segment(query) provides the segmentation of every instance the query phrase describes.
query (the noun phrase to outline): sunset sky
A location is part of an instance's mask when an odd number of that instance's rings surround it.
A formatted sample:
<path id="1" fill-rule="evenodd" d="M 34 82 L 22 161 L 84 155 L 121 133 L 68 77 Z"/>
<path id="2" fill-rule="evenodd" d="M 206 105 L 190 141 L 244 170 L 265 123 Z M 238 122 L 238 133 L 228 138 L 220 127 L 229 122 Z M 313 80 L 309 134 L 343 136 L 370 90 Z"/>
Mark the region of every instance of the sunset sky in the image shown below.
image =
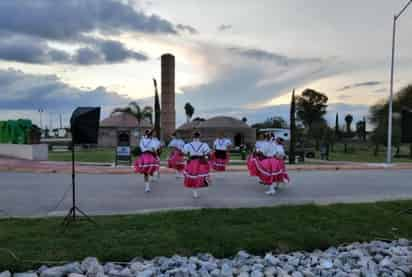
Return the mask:
<path id="1" fill-rule="evenodd" d="M 283 116 L 287 118 L 291 92 L 294 87 L 298 93 L 309 87 L 324 93 L 329 97 L 329 119 L 334 118 L 336 112 L 353 114 L 356 121 L 367 114 L 368 106 L 388 96 L 392 17 L 405 4 L 406 0 L 349 0 L 345 1 L 325 0 L 261 0 L 257 1 L 235 0 L 140 0 L 0 0 L 0 119 L 27 117 L 38 123 L 39 117 L 38 109 L 43 107 L 45 125 L 57 126 L 59 113 L 66 121 L 76 106 L 102 106 L 105 116 L 115 107 L 124 105 L 134 99 L 144 104 L 152 104 L 153 89 L 152 78 L 160 79 L 160 54 L 172 52 L 176 57 L 177 122 L 181 123 L 184 119 L 183 103 L 190 101 L 196 109 L 196 116 L 230 115 L 240 117 L 246 116 L 250 122 L 260 121 L 270 116 Z M 399 21 L 395 85 L 396 90 L 411 82 L 412 64 L 412 6 Z"/>

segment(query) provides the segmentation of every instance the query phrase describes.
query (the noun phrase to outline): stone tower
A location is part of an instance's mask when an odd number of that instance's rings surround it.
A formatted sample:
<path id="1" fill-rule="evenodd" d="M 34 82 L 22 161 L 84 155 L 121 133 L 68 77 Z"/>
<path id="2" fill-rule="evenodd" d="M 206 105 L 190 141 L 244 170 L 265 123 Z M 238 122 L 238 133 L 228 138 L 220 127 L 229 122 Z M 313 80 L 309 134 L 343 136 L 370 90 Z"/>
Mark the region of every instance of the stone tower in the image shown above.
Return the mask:
<path id="1" fill-rule="evenodd" d="M 172 134 L 175 130 L 176 121 L 175 100 L 175 57 L 170 54 L 165 54 L 161 56 L 161 131 L 161 136 L 163 140 L 168 140 Z"/>

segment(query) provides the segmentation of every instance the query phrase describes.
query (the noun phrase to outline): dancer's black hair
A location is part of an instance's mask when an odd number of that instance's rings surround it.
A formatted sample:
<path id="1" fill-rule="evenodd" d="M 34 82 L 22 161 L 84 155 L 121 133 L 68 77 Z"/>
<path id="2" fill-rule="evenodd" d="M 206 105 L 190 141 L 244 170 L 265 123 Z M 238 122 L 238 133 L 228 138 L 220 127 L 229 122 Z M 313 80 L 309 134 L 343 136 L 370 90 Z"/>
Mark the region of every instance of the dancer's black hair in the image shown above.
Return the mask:
<path id="1" fill-rule="evenodd" d="M 152 136 L 153 132 L 153 130 L 151 129 L 146 129 L 145 131 L 145 135 L 148 136 Z"/>

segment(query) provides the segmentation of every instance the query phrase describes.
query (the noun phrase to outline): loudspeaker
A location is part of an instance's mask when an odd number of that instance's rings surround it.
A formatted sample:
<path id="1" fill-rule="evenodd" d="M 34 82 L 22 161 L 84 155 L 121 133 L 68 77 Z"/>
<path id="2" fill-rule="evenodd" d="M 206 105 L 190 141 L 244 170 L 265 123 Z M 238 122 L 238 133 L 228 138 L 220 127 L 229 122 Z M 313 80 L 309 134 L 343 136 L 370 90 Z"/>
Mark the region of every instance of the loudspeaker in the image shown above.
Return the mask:
<path id="1" fill-rule="evenodd" d="M 412 143 L 412 110 L 402 110 L 402 123 L 401 130 L 402 135 L 401 139 L 402 143 Z"/>
<path id="2" fill-rule="evenodd" d="M 98 134 L 100 115 L 100 107 L 78 107 L 73 113 L 70 120 L 71 127 L 72 139 L 73 144 L 97 144 L 98 140 Z"/>

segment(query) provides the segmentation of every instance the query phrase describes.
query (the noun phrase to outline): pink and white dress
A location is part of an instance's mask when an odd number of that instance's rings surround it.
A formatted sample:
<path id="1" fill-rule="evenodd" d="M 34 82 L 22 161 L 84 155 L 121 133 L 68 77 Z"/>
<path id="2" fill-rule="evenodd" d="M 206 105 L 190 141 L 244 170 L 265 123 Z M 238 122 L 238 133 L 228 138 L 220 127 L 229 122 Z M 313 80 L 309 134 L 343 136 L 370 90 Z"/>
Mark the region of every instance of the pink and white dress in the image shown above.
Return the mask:
<path id="1" fill-rule="evenodd" d="M 256 141 L 254 152 L 248 156 L 247 163 L 247 165 L 250 177 L 251 176 L 258 176 L 258 174 L 256 164 L 256 159 L 262 160 L 263 158 L 262 150 L 264 145 L 265 141 Z"/>
<path id="2" fill-rule="evenodd" d="M 213 145 L 214 151 L 211 156 L 211 164 L 212 168 L 216 171 L 225 171 L 230 159 L 229 151 L 228 151 L 230 146 L 232 146 L 232 142 L 229 139 L 225 138 L 219 138 L 215 140 Z"/>
<path id="3" fill-rule="evenodd" d="M 282 173 L 279 162 L 276 158 L 276 151 L 277 151 L 276 147 L 273 143 L 269 141 L 265 141 L 262 147 L 262 155 L 263 155 L 262 159 L 254 159 L 255 163 L 257 175 L 262 183 L 269 186 L 274 183 L 278 175 Z"/>
<path id="4" fill-rule="evenodd" d="M 160 160 L 158 159 L 157 152 L 160 147 L 160 143 L 153 138 L 144 136 L 140 141 L 139 146 L 141 150 L 141 153 L 134 163 L 135 172 L 138 173 L 148 175 L 153 175 L 153 173 L 159 170 L 160 166 Z"/>
<path id="5" fill-rule="evenodd" d="M 189 143 L 184 146 L 184 153 L 189 156 L 189 160 L 188 160 L 183 173 L 184 175 L 184 186 L 188 188 L 199 188 L 208 186 L 210 177 L 209 173 L 211 169 L 207 160 L 207 156 L 210 152 L 209 146 L 197 139 L 196 139 Z"/>
<path id="6" fill-rule="evenodd" d="M 185 165 L 184 149 L 185 142 L 181 139 L 177 139 L 175 138 L 170 141 L 168 147 L 172 149 L 168 160 L 168 167 L 176 170 L 180 172 L 184 171 Z"/>
<path id="7" fill-rule="evenodd" d="M 277 175 L 275 178 L 275 182 L 280 183 L 288 183 L 291 181 L 290 180 L 289 176 L 286 170 L 285 161 L 286 154 L 285 153 L 283 145 L 279 144 L 276 143 L 276 159 L 278 160 L 281 172 L 281 174 Z"/>

